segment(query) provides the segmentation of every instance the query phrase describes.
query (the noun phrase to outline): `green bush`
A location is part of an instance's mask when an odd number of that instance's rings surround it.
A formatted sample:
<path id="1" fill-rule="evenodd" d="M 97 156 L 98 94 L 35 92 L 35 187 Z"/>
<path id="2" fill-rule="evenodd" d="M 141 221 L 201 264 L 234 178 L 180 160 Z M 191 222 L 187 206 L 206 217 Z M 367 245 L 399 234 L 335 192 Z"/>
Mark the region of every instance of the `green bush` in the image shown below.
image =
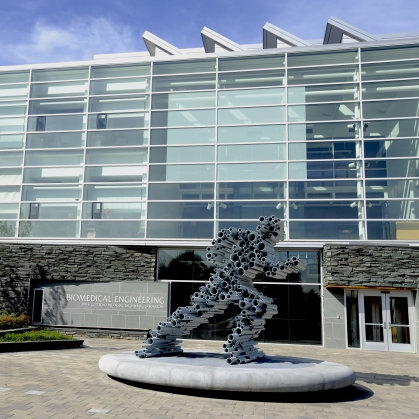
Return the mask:
<path id="1" fill-rule="evenodd" d="M 30 326 L 31 322 L 31 318 L 28 316 L 23 314 L 19 315 L 11 314 L 2 313 L 4 314 L 0 314 L 0 330 L 23 328 Z"/>
<path id="2" fill-rule="evenodd" d="M 55 340 L 74 340 L 74 338 L 56 331 L 42 330 L 37 331 L 33 330 L 34 331 L 28 331 L 20 333 L 16 332 L 17 333 L 7 333 L 3 336 L 0 336 L 0 342 L 13 342 L 32 341 Z"/>

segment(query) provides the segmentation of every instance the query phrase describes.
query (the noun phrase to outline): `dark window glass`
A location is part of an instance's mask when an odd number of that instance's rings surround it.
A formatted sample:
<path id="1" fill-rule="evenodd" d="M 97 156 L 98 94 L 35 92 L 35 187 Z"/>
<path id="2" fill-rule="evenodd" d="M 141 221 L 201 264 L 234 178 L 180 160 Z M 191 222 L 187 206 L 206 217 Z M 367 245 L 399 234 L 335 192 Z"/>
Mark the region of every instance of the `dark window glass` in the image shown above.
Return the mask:
<path id="1" fill-rule="evenodd" d="M 96 128 L 99 129 L 106 129 L 107 123 L 107 115 L 105 114 L 98 114 L 97 117 L 97 121 Z"/>
<path id="2" fill-rule="evenodd" d="M 46 125 L 46 117 L 44 116 L 40 116 L 36 118 L 36 131 L 45 131 Z"/>
<path id="3" fill-rule="evenodd" d="M 214 183 L 161 183 L 159 184 L 149 184 L 148 195 L 149 200 L 214 200 Z"/>
<path id="4" fill-rule="evenodd" d="M 285 187 L 283 182 L 229 182 L 227 183 L 219 183 L 217 186 L 217 199 L 283 199 Z"/>

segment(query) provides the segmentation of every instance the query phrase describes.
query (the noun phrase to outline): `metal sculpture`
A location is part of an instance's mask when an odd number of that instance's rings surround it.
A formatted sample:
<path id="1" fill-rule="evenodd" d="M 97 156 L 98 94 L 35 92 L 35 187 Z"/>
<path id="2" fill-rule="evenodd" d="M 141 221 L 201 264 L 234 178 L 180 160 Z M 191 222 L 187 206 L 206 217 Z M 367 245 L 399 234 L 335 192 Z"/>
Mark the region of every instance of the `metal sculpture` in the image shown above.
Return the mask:
<path id="1" fill-rule="evenodd" d="M 265 322 L 278 312 L 272 298 L 266 296 L 255 288 L 252 281 L 257 274 L 262 272 L 268 277 L 284 278 L 290 273 L 304 270 L 307 265 L 296 257 L 289 258 L 285 263 L 277 263 L 274 246 L 279 240 L 283 240 L 283 229 L 280 220 L 274 216 L 258 218 L 261 225 L 254 231 L 231 228 L 219 230 L 217 239 L 212 241 L 212 247 L 208 247 L 207 259 L 216 265 L 215 272 L 206 284 L 191 296 L 191 305 L 187 307 L 179 307 L 165 322 L 161 322 L 142 345 L 143 349 L 134 352 L 140 358 L 169 355 L 182 352 L 178 338 L 190 334 L 191 330 L 204 323 L 208 323 L 208 319 L 225 310 L 229 304 L 234 303 L 242 309 L 241 313 L 235 317 L 236 326 L 228 337 L 228 342 L 223 344 L 224 351 L 230 353 L 227 363 L 232 364 L 247 363 L 263 357 L 264 353 L 255 347 L 254 340 L 264 328 Z"/>

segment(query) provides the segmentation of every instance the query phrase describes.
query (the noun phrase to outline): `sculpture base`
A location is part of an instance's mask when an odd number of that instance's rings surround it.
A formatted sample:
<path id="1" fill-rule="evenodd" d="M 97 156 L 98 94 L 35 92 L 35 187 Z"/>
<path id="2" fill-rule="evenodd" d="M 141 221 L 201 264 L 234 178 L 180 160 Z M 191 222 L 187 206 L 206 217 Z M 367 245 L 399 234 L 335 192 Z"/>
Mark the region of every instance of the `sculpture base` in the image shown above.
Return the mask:
<path id="1" fill-rule="evenodd" d="M 309 392 L 340 389 L 352 385 L 356 379 L 355 373 L 350 367 L 335 363 L 310 359 L 278 356 L 266 356 L 262 359 L 248 364 L 230 365 L 226 364 L 227 354 L 200 352 L 188 352 L 168 357 L 138 358 L 132 353 L 107 354 L 99 360 L 99 368 L 110 376 L 125 380 L 155 385 L 206 390 L 246 392 Z"/>

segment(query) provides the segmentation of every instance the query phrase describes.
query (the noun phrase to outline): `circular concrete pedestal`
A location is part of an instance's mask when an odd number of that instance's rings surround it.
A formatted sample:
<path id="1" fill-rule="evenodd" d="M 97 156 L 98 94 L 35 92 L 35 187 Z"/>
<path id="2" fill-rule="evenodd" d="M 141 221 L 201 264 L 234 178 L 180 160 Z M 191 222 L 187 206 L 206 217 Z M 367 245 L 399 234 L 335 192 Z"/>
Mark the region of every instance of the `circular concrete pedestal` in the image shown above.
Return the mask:
<path id="1" fill-rule="evenodd" d="M 140 359 L 132 353 L 109 354 L 102 357 L 99 362 L 99 368 L 108 375 L 121 379 L 154 385 L 208 390 L 248 392 L 307 392 L 338 389 L 352 385 L 356 379 L 355 372 L 347 366 L 331 362 L 308 359 L 277 356 L 267 356 L 260 360 L 246 364 L 230 365 L 226 363 L 227 354 L 200 352 L 190 352 L 175 356 L 147 358 Z"/>

